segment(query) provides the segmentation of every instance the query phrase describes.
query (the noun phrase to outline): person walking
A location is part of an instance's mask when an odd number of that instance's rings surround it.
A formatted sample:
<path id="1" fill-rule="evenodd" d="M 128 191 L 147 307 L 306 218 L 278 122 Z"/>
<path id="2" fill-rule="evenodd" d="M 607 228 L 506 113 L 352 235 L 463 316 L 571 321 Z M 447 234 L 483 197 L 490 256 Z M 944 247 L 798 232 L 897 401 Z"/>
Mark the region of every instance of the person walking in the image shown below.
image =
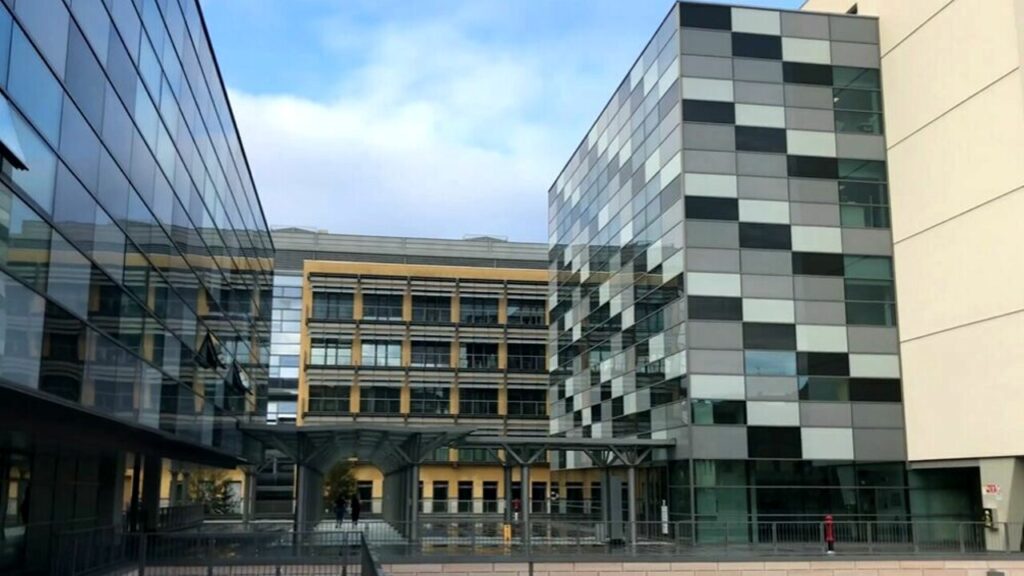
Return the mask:
<path id="1" fill-rule="evenodd" d="M 335 527 L 340 529 L 343 526 L 346 506 L 346 500 L 345 495 L 339 492 L 336 496 L 334 504 L 334 510 L 336 518 L 336 523 Z"/>
<path id="2" fill-rule="evenodd" d="M 359 499 L 358 492 L 352 496 L 351 503 L 351 516 L 354 527 L 358 527 L 359 520 L 361 511 L 361 503 Z"/>

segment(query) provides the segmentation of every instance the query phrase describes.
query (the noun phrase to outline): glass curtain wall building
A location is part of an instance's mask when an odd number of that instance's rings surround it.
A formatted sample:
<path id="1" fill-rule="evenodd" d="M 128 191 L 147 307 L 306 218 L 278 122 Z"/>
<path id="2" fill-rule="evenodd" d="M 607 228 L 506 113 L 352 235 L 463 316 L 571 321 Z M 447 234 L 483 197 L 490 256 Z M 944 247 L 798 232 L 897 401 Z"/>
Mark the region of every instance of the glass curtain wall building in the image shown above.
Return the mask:
<path id="1" fill-rule="evenodd" d="M 894 288 L 877 23 L 873 18 L 677 3 L 550 189 L 550 299 L 551 433 L 564 436 L 676 438 L 678 448 L 647 474 L 676 517 L 709 520 L 819 519 L 827 513 L 842 517 L 904 517 L 909 511 Z M 584 454 L 570 454 L 556 465 L 570 468 L 590 465 Z"/>
<path id="2" fill-rule="evenodd" d="M 0 8 L 0 149 L 3 159 L 0 181 L 0 464 L 4 541 L 0 572 L 39 567 L 54 531 L 120 524 L 123 501 L 145 499 L 128 518 L 135 526 L 154 528 L 163 458 L 228 466 L 238 462 L 244 448 L 236 419 L 255 410 L 255 390 L 266 382 L 273 247 L 199 7 L 195 0 L 4 0 Z M 126 466 L 134 470 L 131 488 L 122 489 Z"/>

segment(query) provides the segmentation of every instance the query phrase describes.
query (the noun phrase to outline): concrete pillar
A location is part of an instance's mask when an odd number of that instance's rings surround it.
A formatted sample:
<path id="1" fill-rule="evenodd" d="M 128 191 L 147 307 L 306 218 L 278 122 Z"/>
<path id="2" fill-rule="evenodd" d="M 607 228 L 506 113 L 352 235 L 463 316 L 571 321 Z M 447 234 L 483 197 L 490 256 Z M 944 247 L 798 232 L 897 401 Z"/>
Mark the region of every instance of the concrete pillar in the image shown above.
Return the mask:
<path id="1" fill-rule="evenodd" d="M 163 467 L 162 459 L 152 454 L 148 454 L 143 458 L 142 499 L 141 503 L 142 517 L 142 529 L 147 532 L 154 532 L 159 530 L 160 492 Z"/>
<path id="2" fill-rule="evenodd" d="M 606 466 L 602 468 L 601 500 L 600 505 L 602 510 L 601 513 L 602 521 L 605 527 L 607 539 L 611 539 L 611 523 L 612 519 L 611 512 L 612 501 L 611 494 L 611 471 L 610 467 Z"/>
<path id="3" fill-rule="evenodd" d="M 513 512 L 512 507 L 512 467 L 509 465 L 504 465 L 503 470 L 504 510 L 505 523 L 512 522 L 512 516 Z"/>
<path id="4" fill-rule="evenodd" d="M 124 484 L 126 461 L 126 455 L 123 451 L 101 457 L 100 461 L 98 494 L 97 495 L 98 525 L 105 526 L 114 526 L 116 531 L 121 529 L 123 520 Z"/>
<path id="5" fill-rule="evenodd" d="M 302 532 L 314 530 L 320 519 L 323 501 L 322 486 L 322 474 L 307 466 L 296 464 L 297 487 L 295 524 L 295 531 Z"/>
<path id="6" fill-rule="evenodd" d="M 244 470 L 243 483 L 243 495 L 242 508 L 243 524 L 247 527 L 253 518 L 255 504 L 256 484 L 255 473 L 250 469 Z"/>
<path id="7" fill-rule="evenodd" d="M 142 465 L 142 455 L 134 452 L 133 457 L 133 468 L 131 490 L 128 515 L 129 530 L 133 532 L 139 531 L 141 526 L 141 487 Z"/>

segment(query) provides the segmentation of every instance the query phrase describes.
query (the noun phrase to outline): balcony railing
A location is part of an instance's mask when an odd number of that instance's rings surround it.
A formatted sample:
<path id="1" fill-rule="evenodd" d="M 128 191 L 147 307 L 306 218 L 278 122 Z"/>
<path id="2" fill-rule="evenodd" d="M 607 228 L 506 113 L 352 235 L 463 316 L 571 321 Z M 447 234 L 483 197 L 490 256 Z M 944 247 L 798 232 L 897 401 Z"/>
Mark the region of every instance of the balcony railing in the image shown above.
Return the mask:
<path id="1" fill-rule="evenodd" d="M 538 356 L 510 355 L 508 358 L 508 370 L 515 372 L 544 372 L 546 369 L 544 356 Z"/>
<path id="2" fill-rule="evenodd" d="M 460 400 L 459 405 L 459 415 L 465 417 L 498 417 L 498 404 L 497 400 Z"/>
<path id="3" fill-rule="evenodd" d="M 509 401 L 507 405 L 507 413 L 509 417 L 528 418 L 547 418 L 547 403 L 543 401 Z"/>
<path id="4" fill-rule="evenodd" d="M 350 398 L 310 398 L 309 403 L 308 412 L 318 414 L 348 414 L 350 411 Z"/>
<path id="5" fill-rule="evenodd" d="M 451 353 L 418 352 L 413 351 L 411 355 L 410 364 L 413 367 L 442 368 L 449 368 L 451 365 Z"/>

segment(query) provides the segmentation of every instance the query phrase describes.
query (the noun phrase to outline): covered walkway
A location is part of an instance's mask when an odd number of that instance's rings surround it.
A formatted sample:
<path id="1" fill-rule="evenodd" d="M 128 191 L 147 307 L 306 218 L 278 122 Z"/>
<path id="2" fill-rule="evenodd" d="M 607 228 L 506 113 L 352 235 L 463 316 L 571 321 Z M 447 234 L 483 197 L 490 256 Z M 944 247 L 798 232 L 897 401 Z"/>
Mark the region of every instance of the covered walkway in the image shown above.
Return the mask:
<path id="1" fill-rule="evenodd" d="M 504 494 L 506 522 L 511 520 L 512 500 L 511 480 L 513 467 L 520 467 L 521 486 L 529 486 L 530 465 L 541 461 L 548 452 L 582 452 L 604 473 L 601 493 L 602 522 L 611 532 L 605 536 L 612 540 L 636 540 L 636 467 L 651 460 L 655 452 L 675 448 L 673 439 L 573 438 L 489 435 L 467 426 L 427 427 L 346 423 L 341 424 L 301 426 L 256 423 L 242 425 L 243 432 L 293 458 L 297 465 L 297 488 L 294 526 L 296 531 L 314 531 L 324 506 L 322 494 L 323 477 L 335 463 L 347 459 L 375 465 L 384 475 L 383 518 L 406 538 L 416 541 L 419 521 L 419 466 L 430 459 L 438 448 L 472 448 L 489 450 L 504 465 Z M 615 468 L 625 469 L 629 522 L 621 522 L 622 498 L 611 472 Z M 523 488 L 521 507 L 524 522 L 529 523 L 531 491 Z M 629 535 L 612 533 L 623 525 L 630 526 Z"/>

